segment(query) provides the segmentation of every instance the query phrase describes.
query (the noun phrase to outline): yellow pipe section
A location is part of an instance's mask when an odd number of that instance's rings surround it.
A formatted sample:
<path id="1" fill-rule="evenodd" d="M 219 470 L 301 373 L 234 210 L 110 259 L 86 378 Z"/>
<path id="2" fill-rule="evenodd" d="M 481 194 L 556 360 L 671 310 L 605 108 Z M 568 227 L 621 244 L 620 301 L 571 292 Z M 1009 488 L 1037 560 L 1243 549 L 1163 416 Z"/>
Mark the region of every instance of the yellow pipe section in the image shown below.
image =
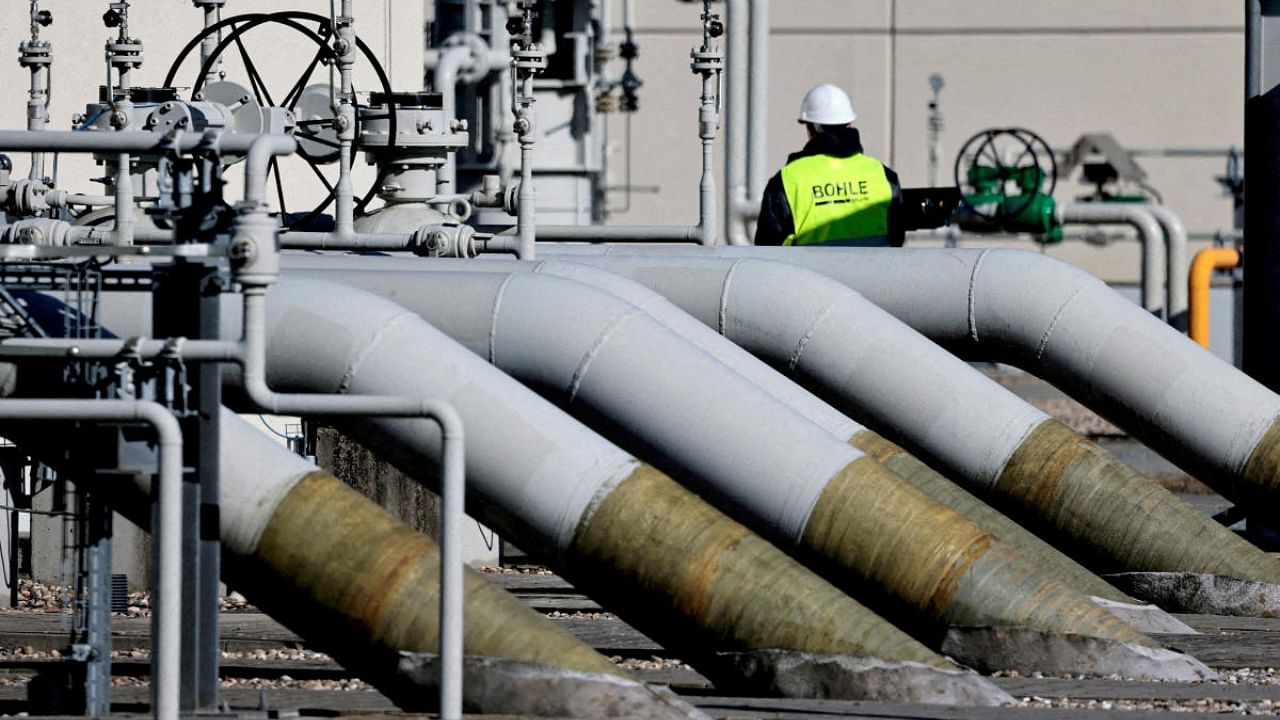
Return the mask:
<path id="1" fill-rule="evenodd" d="M 1232 269 L 1241 266 L 1242 252 L 1233 248 L 1207 248 L 1197 253 L 1191 265 L 1188 282 L 1189 289 L 1188 330 L 1190 338 L 1206 349 L 1210 347 L 1210 309 L 1209 292 L 1213 273 L 1218 270 Z"/>

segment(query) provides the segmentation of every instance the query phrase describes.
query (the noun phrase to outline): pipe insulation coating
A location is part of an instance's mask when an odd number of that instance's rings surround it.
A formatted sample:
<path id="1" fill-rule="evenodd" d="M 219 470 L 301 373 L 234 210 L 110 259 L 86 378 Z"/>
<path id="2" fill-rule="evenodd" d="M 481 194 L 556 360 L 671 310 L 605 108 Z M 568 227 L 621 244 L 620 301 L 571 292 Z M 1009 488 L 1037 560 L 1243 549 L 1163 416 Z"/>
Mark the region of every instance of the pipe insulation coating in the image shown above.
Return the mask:
<path id="1" fill-rule="evenodd" d="M 761 532 L 808 556 L 819 554 L 836 584 L 894 613 L 907 608 L 913 626 L 937 627 L 947 623 L 1030 624 L 1047 630 L 1079 632 L 1131 642 L 1150 642 L 959 515 L 932 501 L 842 441 L 823 431 L 661 326 L 635 306 L 578 283 L 526 274 L 432 273 L 429 284 L 412 275 L 344 271 L 343 281 L 375 289 L 418 311 L 504 369 L 618 439 L 655 455 Z M 458 301 L 446 310 L 434 299 L 442 295 Z M 798 510 L 801 534 L 794 535 Z"/>
<path id="2" fill-rule="evenodd" d="M 286 256 L 284 264 L 294 270 L 354 269 L 387 272 L 415 273 L 427 268 L 461 272 L 532 272 L 578 281 L 608 292 L 641 308 L 654 319 L 842 441 L 847 441 L 935 500 L 956 510 L 1043 567 L 1051 567 L 1068 585 L 1090 595 L 1131 604 L 1134 600 L 892 443 L 844 415 L 734 343 L 727 342 L 720 335 L 649 288 L 622 276 L 581 263 L 542 260 L 534 263 L 491 259 L 480 262 L 434 259 L 427 262 L 414 258 L 298 254 Z"/>
<path id="3" fill-rule="evenodd" d="M 1048 430 L 1059 424 L 900 323 L 844 285 L 790 264 L 747 259 L 582 257 L 579 262 L 596 264 L 648 284 L 733 340 L 782 369 L 839 408 L 872 425 L 926 457 L 987 499 L 1086 563 L 1100 569 L 1167 570 L 1232 574 L 1262 580 L 1275 577 L 1276 562 L 1081 437 Z M 1140 522 L 1114 511 L 1144 497 Z M 1188 532 L 1214 539 L 1202 548 L 1188 546 L 1177 539 Z M 1061 452 L 1082 462 L 1046 464 Z M 1043 462 L 1013 461 L 1030 456 Z"/>
<path id="4" fill-rule="evenodd" d="M 485 429 L 467 433 L 468 489 L 473 514 L 527 548 L 537 549 L 578 586 L 597 597 L 614 599 L 625 619 L 668 647 L 688 649 L 784 649 L 908 660 L 947 668 L 950 664 L 664 476 L 640 463 L 402 308 L 364 292 L 326 282 L 286 278 L 268 295 L 268 378 L 272 387 L 287 391 L 365 394 L 428 393 L 454 404 L 468 427 Z M 438 459 L 439 441 L 433 424 L 418 421 L 370 418 L 339 423 L 348 432 L 403 471 L 420 477 Z M 131 330 L 139 321 L 138 302 L 149 298 L 107 292 L 103 304 L 104 319 Z M 618 508 L 663 507 L 661 514 L 611 511 Z M 685 583 L 691 575 L 705 580 L 700 583 Z"/>
<path id="5" fill-rule="evenodd" d="M 701 248 L 618 246 L 603 248 L 556 246 L 544 249 L 545 254 L 581 261 L 583 255 L 643 255 L 745 257 L 780 260 L 818 272 L 841 282 L 923 334 L 967 359 L 1011 363 L 1046 379 L 1158 451 L 1233 501 L 1254 508 L 1271 507 L 1280 492 L 1280 443 L 1267 439 L 1280 437 L 1280 397 L 1121 297 L 1096 277 L 1065 263 L 1030 252 L 1011 250 L 828 248 Z"/>

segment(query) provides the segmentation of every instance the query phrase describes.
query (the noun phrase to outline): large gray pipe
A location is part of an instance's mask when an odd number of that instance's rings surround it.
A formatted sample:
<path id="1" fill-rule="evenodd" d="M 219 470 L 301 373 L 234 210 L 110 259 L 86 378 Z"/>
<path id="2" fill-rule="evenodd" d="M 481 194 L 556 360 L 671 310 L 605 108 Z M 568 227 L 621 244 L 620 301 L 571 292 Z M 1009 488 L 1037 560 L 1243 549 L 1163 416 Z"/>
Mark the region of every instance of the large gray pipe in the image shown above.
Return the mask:
<path id="1" fill-rule="evenodd" d="M 646 284 L 728 338 L 781 369 L 847 413 L 870 424 L 930 460 L 945 471 L 1100 570 L 1169 570 L 1274 577 L 1280 566 L 1258 550 L 1040 412 L 838 282 L 787 263 L 742 259 L 580 258 Z M 1027 462 L 1024 458 L 1046 459 L 1067 446 L 1091 460 L 1072 464 Z M 1108 512 L 1115 502 L 1143 508 L 1132 517 Z M 1191 534 L 1207 539 L 1196 548 L 1179 540 Z"/>
<path id="2" fill-rule="evenodd" d="M 1002 514 L 955 485 L 900 448 L 832 407 L 737 345 L 733 344 L 650 288 L 616 274 L 583 264 L 559 261 L 526 262 L 498 260 L 479 262 L 386 257 L 299 254 L 285 256 L 284 263 L 290 271 L 315 272 L 319 278 L 338 278 L 355 269 L 403 273 L 417 273 L 437 271 L 506 272 L 530 272 L 575 280 L 612 294 L 644 310 L 653 319 L 837 438 L 861 449 L 933 499 L 957 511 L 1036 562 L 1050 568 L 1073 587 L 1085 593 L 1118 602 L 1134 602 L 1129 597 Z"/>
<path id="3" fill-rule="evenodd" d="M 1271 508 L 1280 494 L 1280 397 L 1119 296 L 1096 277 L 1068 264 L 1038 254 L 1014 250 L 766 248 L 665 248 L 560 246 L 546 250 L 564 257 L 586 254 L 621 254 L 774 258 L 802 266 L 840 281 L 931 339 L 969 359 L 1007 362 L 1046 378 L 1230 498 L 1253 509 Z"/>
<path id="4" fill-rule="evenodd" d="M 462 415 L 467 427 L 468 489 L 472 513 L 541 557 L 665 646 L 704 661 L 710 651 L 771 648 L 868 656 L 946 666 L 947 662 L 670 480 L 605 440 L 399 306 L 353 288 L 318 281 L 283 278 L 268 298 L 268 379 L 274 390 L 384 395 L 428 393 L 448 401 Z M 439 455 L 438 431 L 433 424 L 410 420 L 368 419 L 346 423 L 342 427 L 407 473 L 420 475 Z M 121 293 L 104 298 L 104 321 L 142 333 L 140 297 Z M 229 325 L 223 332 L 235 337 L 238 329 Z M 233 308 L 223 318 L 240 318 Z"/>
<path id="5" fill-rule="evenodd" d="M 836 439 L 657 323 L 636 306 L 577 283 L 528 274 L 438 273 L 428 283 L 415 276 L 343 271 L 344 282 L 376 288 L 417 311 L 475 351 L 647 457 L 655 457 L 764 534 L 819 561 L 835 582 L 896 614 L 912 617 L 915 631 L 928 636 L 939 624 L 1020 624 L 1133 641 L 1136 634 L 959 515 L 925 497 L 843 441 Z M 440 296 L 454 299 L 446 309 L 437 301 Z"/>

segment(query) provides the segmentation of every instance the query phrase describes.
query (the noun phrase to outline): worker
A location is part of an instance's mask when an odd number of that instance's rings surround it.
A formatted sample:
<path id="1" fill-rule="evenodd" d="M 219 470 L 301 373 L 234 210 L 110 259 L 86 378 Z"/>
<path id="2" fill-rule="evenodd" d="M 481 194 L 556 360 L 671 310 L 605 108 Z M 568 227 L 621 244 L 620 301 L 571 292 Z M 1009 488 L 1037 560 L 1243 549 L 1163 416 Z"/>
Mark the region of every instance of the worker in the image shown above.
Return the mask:
<path id="1" fill-rule="evenodd" d="M 904 237 L 901 220 L 902 193 L 896 173 L 864 152 L 859 132 L 852 124 L 857 117 L 848 95 L 835 85 L 823 84 L 811 89 L 803 99 L 799 120 L 807 128 L 808 142 L 799 153 L 792 154 L 783 169 L 771 178 L 765 189 L 755 237 L 755 245 L 902 246 Z"/>

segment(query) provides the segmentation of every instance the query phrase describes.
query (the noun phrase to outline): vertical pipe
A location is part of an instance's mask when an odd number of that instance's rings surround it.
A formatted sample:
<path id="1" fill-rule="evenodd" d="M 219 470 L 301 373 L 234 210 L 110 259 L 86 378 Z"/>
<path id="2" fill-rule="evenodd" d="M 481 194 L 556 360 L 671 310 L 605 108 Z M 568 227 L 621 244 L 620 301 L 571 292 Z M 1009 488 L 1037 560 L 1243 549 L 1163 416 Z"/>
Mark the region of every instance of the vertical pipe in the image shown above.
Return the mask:
<path id="1" fill-rule="evenodd" d="M 1213 272 L 1218 269 L 1228 269 L 1238 267 L 1241 259 L 1241 253 L 1233 248 L 1207 248 L 1199 252 L 1192 263 L 1188 278 L 1189 305 L 1187 315 L 1189 337 L 1206 349 L 1210 347 L 1210 290 Z"/>
<path id="2" fill-rule="evenodd" d="M 767 160 L 768 95 L 769 43 L 770 22 L 769 7 L 770 0 L 751 0 L 749 66 L 750 82 L 749 116 L 748 187 L 747 202 L 759 203 L 768 179 Z"/>
<path id="3" fill-rule="evenodd" d="M 181 541 L 182 515 L 182 433 L 178 421 L 168 409 L 154 402 L 118 400 L 26 400 L 6 399 L 0 402 L 0 420 L 80 420 L 110 422 L 142 422 L 152 426 L 157 434 L 159 502 L 159 512 L 155 532 L 158 560 L 155 594 L 156 611 L 152 619 L 153 644 L 151 693 L 153 716 L 159 720 L 175 720 L 179 717 L 182 563 Z"/>
<path id="4" fill-rule="evenodd" d="M 433 72 L 432 84 L 436 92 L 441 93 L 443 114 L 447 123 L 457 119 L 457 88 L 459 72 L 468 64 L 471 58 L 471 53 L 464 45 L 441 49 L 439 60 Z M 437 172 L 439 194 L 456 194 L 456 175 L 457 153 L 451 150 L 447 155 L 448 160 Z"/>
<path id="5" fill-rule="evenodd" d="M 341 236 L 348 237 L 354 233 L 354 191 L 351 177 L 356 126 L 356 114 L 354 102 L 353 73 L 356 49 L 356 43 L 352 15 L 352 0 L 342 0 L 342 15 L 337 21 L 338 26 L 335 30 L 335 48 L 338 52 L 338 65 L 340 77 L 338 120 L 340 150 L 339 155 L 339 177 L 336 184 L 335 201 L 335 232 Z"/>
<path id="6" fill-rule="evenodd" d="M 725 181 L 723 206 L 725 241 L 731 245 L 750 245 L 740 207 L 746 202 L 746 185 L 748 146 L 748 130 L 749 64 L 748 39 L 749 8 L 747 0 L 727 0 L 726 71 L 727 118 L 725 124 Z"/>
<path id="7" fill-rule="evenodd" d="M 1187 329 L 1188 300 L 1186 279 L 1188 271 L 1188 238 L 1186 229 L 1179 216 L 1164 205 L 1149 204 L 1144 207 L 1161 226 L 1166 252 L 1166 321 L 1177 330 L 1183 331 Z"/>
<path id="8" fill-rule="evenodd" d="M 523 260 L 534 260 L 536 243 L 536 195 L 533 178 L 533 133 L 534 121 L 533 110 L 531 106 L 523 110 L 523 116 L 530 124 L 529 131 L 520 135 L 521 157 L 521 181 L 518 194 L 518 217 L 519 257 Z M 523 80 L 524 96 L 532 99 L 533 79 L 531 74 Z"/>
<path id="9" fill-rule="evenodd" d="M 131 171 L 131 159 L 129 153 L 118 153 L 117 158 L 117 167 L 114 181 L 115 205 L 115 244 L 123 246 L 130 246 L 134 244 L 135 210 L 134 205 L 133 182 Z"/>
<path id="10" fill-rule="evenodd" d="M 1164 294 L 1162 286 L 1166 276 L 1162 266 L 1164 251 L 1162 230 L 1146 205 L 1083 203 L 1066 203 L 1058 206 L 1057 215 L 1059 222 L 1066 224 L 1076 223 L 1085 224 L 1128 224 L 1137 231 L 1142 250 L 1141 302 L 1143 308 L 1153 314 L 1159 316 L 1164 305 Z"/>
<path id="11" fill-rule="evenodd" d="M 1261 0 L 1245 0 L 1245 96 L 1246 100 L 1260 95 L 1262 91 L 1262 64 L 1261 60 L 1262 44 L 1262 23 Z"/>
<path id="12" fill-rule="evenodd" d="M 221 39 L 220 33 L 211 33 L 202 40 L 201 47 L 201 67 L 207 67 L 208 71 L 205 76 L 205 82 L 206 86 L 218 81 L 221 68 L 221 56 L 214 56 Z M 212 3 L 202 5 L 204 14 L 204 25 L 207 30 L 218 22 L 219 5 Z M 213 62 L 209 63 L 212 57 Z"/>
<path id="13" fill-rule="evenodd" d="M 433 410 L 441 427 L 443 439 L 442 463 L 443 469 L 441 501 L 442 512 L 440 635 L 440 720 L 462 720 L 462 675 L 464 618 L 463 599 L 464 591 L 462 539 L 464 528 L 465 465 L 464 461 L 465 445 L 462 420 L 454 408 L 439 402 Z"/>

